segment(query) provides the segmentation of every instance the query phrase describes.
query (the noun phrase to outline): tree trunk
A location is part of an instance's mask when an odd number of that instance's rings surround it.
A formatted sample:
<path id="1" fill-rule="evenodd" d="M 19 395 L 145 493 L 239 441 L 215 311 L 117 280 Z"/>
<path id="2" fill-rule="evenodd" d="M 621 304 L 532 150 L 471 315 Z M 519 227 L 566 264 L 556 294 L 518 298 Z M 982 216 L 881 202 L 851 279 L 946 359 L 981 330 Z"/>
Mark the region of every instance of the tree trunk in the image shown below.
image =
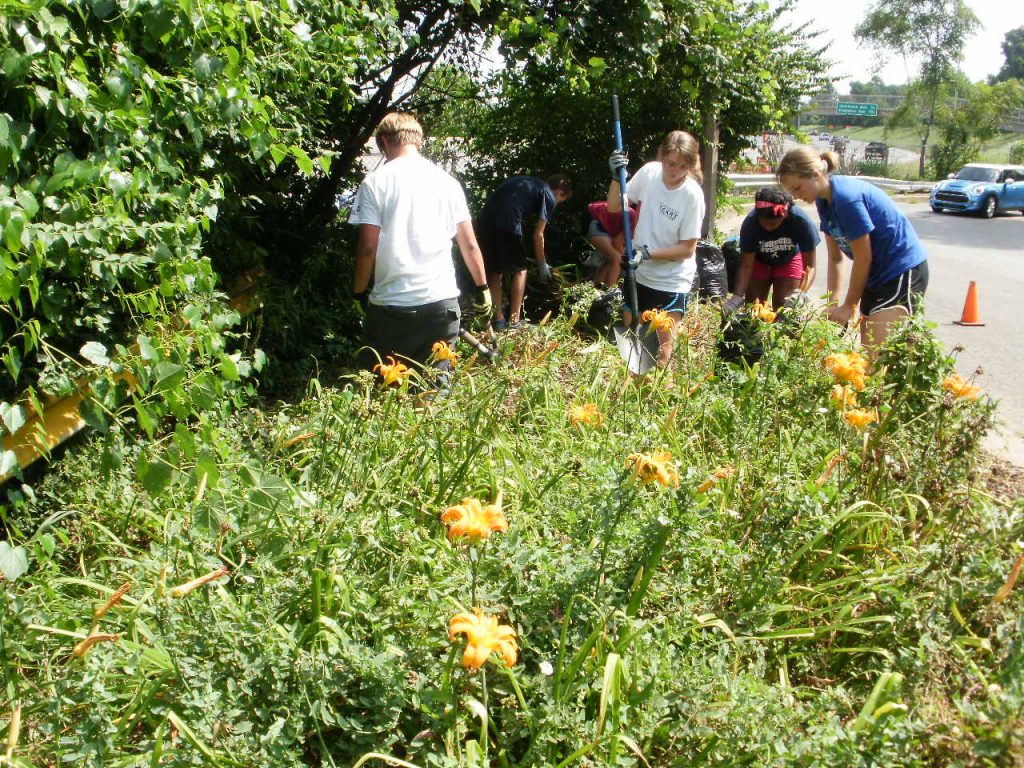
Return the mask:
<path id="1" fill-rule="evenodd" d="M 707 112 L 704 117 L 704 128 L 703 143 L 701 151 L 701 162 L 703 173 L 703 189 L 706 205 L 706 212 L 701 231 L 703 238 L 708 239 L 713 231 L 716 214 L 717 186 L 718 176 L 719 128 L 717 120 L 717 115 L 713 112 Z"/>

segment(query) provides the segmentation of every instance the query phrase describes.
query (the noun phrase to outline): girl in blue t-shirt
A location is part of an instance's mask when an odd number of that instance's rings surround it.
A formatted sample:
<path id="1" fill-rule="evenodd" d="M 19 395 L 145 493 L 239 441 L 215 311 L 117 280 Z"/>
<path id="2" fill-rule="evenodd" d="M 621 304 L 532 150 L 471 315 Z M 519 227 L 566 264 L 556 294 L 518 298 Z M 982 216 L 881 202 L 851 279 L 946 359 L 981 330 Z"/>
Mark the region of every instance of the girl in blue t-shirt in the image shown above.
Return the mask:
<path id="1" fill-rule="evenodd" d="M 914 313 L 928 284 L 927 254 L 913 227 L 888 196 L 872 184 L 853 177 L 833 175 L 839 166 L 839 156 L 829 151 L 818 153 L 808 147 L 797 147 L 784 156 L 777 169 L 780 184 L 796 198 L 816 204 L 829 256 L 827 284 L 833 302 L 840 299 L 842 277 L 840 266 L 845 254 L 853 263 L 845 298 L 830 309 L 829 318 L 843 325 L 848 324 L 858 306 L 862 315 L 861 338 L 872 357 L 888 336 L 891 324 Z"/>

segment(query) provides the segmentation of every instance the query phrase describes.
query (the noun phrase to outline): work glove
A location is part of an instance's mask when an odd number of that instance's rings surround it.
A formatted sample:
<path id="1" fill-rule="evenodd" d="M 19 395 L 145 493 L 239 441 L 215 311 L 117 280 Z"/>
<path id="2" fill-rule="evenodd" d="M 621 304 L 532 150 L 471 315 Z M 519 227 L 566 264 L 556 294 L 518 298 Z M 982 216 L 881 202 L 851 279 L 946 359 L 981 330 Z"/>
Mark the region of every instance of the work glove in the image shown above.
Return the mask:
<path id="1" fill-rule="evenodd" d="M 364 317 L 367 311 L 369 300 L 369 290 L 362 290 L 364 291 L 354 292 L 353 297 L 360 309 Z"/>
<path id="2" fill-rule="evenodd" d="M 645 244 L 634 249 L 631 257 L 627 259 L 627 266 L 631 267 L 634 269 L 640 265 L 643 261 L 647 261 L 652 258 L 649 249 Z"/>
<path id="3" fill-rule="evenodd" d="M 628 158 L 624 150 L 614 150 L 608 158 L 608 165 L 614 180 L 619 180 L 619 173 L 620 169 L 627 169 L 628 163 Z M 627 175 L 628 178 L 628 170 Z"/>
<path id="4" fill-rule="evenodd" d="M 552 277 L 551 269 L 545 260 L 537 260 L 538 279 L 542 284 L 546 284 L 550 282 Z"/>
<path id="5" fill-rule="evenodd" d="M 793 308 L 809 302 L 810 298 L 809 294 L 805 291 L 800 291 L 798 290 L 785 299 L 784 306 L 786 307 Z"/>
<path id="6" fill-rule="evenodd" d="M 478 316 L 489 320 L 493 308 L 491 294 L 487 285 L 474 287 L 471 305 L 474 316 Z"/>
<path id="7" fill-rule="evenodd" d="M 723 303 L 722 308 L 723 314 L 728 315 L 735 312 L 744 306 L 745 300 L 743 296 L 737 294 L 733 294 Z"/>

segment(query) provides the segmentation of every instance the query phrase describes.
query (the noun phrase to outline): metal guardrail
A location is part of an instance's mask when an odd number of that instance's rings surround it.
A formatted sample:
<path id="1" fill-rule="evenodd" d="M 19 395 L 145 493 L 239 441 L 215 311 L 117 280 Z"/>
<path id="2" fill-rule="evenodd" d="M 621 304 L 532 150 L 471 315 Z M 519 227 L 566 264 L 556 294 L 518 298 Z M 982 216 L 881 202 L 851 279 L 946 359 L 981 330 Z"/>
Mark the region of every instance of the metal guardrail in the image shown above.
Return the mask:
<path id="1" fill-rule="evenodd" d="M 881 188 L 905 192 L 929 192 L 935 182 L 906 181 L 870 176 L 857 176 L 856 178 L 869 182 Z M 777 183 L 776 175 L 772 174 L 749 174 L 727 173 L 726 177 L 736 188 L 743 188 L 769 186 Z"/>

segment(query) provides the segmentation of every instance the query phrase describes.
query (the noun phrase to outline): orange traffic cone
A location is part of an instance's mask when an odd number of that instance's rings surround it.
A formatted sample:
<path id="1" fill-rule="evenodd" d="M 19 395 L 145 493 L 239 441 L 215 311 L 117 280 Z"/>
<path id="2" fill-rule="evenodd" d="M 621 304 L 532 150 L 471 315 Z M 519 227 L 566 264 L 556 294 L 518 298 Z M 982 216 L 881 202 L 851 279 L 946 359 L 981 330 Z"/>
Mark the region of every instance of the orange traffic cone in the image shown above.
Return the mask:
<path id="1" fill-rule="evenodd" d="M 953 322 L 957 324 L 965 326 L 983 326 L 986 324 L 980 320 L 977 295 L 976 282 L 972 280 L 969 285 L 961 319 Z"/>

